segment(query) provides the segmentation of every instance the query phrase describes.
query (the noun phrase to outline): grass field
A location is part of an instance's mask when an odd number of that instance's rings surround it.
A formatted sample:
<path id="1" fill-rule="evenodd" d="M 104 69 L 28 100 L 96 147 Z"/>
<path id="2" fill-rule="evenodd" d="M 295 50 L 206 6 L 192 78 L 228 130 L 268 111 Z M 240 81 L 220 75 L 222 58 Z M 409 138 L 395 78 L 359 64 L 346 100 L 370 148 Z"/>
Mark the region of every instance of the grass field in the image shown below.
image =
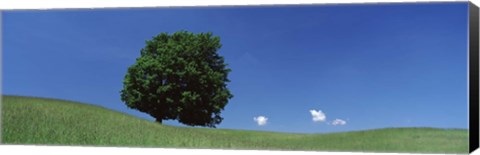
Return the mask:
<path id="1" fill-rule="evenodd" d="M 40 144 L 63 145 L 112 146 L 182 148 L 212 148 L 235 149 L 272 150 L 311 150 L 328 151 L 393 152 L 432 153 L 468 153 L 468 130 L 456 129 L 412 128 L 390 128 L 362 131 L 321 134 L 298 134 L 271 132 L 223 129 L 195 128 L 177 127 L 159 124 L 122 113 L 92 105 L 60 100 L 13 96 L 3 96 L 2 107 L 2 142 L 8 144 Z"/>

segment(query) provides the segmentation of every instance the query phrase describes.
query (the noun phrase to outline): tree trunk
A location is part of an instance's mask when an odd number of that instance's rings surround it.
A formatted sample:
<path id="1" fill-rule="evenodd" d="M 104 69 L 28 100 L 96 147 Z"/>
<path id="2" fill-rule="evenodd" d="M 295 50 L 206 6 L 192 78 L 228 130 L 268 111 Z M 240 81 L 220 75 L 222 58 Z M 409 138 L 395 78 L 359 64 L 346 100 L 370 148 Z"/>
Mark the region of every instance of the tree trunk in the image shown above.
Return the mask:
<path id="1" fill-rule="evenodd" d="M 156 122 L 160 124 L 162 124 L 163 119 L 162 121 L 162 119 L 156 119 Z"/>

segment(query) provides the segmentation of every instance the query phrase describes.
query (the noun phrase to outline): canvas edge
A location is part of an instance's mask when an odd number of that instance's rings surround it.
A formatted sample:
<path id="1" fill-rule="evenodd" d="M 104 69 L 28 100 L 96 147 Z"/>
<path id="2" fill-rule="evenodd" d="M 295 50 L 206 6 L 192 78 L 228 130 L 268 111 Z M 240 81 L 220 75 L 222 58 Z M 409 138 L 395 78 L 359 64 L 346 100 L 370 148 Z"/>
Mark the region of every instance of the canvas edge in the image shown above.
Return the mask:
<path id="1" fill-rule="evenodd" d="M 468 12 L 468 22 L 469 26 L 468 31 L 468 41 L 469 39 L 468 46 L 469 50 L 468 57 L 469 58 L 468 63 L 469 93 L 468 91 L 469 105 L 469 152 L 471 153 L 477 149 L 478 149 L 479 145 L 479 94 L 478 96 L 479 90 L 479 8 L 473 3 L 469 1 Z"/>

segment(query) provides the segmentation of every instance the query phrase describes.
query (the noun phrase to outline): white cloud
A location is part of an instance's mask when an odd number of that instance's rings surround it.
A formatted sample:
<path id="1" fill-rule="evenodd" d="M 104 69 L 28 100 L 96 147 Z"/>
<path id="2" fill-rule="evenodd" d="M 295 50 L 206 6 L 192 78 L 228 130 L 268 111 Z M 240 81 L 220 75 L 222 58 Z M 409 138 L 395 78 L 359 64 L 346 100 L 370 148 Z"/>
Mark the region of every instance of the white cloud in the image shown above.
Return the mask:
<path id="1" fill-rule="evenodd" d="M 259 117 L 254 117 L 253 120 L 260 126 L 266 125 L 266 124 L 268 120 L 268 118 L 264 116 L 257 116 Z"/>
<path id="2" fill-rule="evenodd" d="M 335 126 L 340 125 L 346 125 L 347 122 L 345 120 L 339 119 L 335 119 L 334 122 L 333 120 L 331 124 Z"/>
<path id="3" fill-rule="evenodd" d="M 315 122 L 322 122 L 326 120 L 326 116 L 325 113 L 324 113 L 320 110 L 316 111 L 318 110 L 310 110 L 310 112 L 312 116 L 312 120 Z"/>

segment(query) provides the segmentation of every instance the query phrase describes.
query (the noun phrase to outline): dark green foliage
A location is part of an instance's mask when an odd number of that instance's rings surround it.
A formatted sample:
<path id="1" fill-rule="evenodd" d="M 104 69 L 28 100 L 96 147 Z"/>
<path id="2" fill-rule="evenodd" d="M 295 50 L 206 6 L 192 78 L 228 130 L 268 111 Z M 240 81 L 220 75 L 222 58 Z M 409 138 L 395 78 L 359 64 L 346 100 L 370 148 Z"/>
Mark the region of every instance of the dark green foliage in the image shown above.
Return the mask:
<path id="1" fill-rule="evenodd" d="M 125 102 L 128 107 L 150 114 L 153 117 L 160 123 L 164 120 L 172 119 L 191 126 L 201 126 L 214 127 L 222 121 L 220 114 L 228 102 L 233 96 L 227 88 L 228 74 L 231 70 L 227 68 L 223 57 L 216 52 L 221 48 L 220 38 L 209 33 L 203 33 L 195 34 L 184 31 L 180 31 L 170 35 L 166 33 L 162 33 L 156 36 L 151 40 L 146 41 L 146 47 L 141 50 L 141 56 L 136 59 L 136 63 L 128 68 L 128 71 L 123 82 L 124 86 L 121 92 L 121 100 Z"/>

